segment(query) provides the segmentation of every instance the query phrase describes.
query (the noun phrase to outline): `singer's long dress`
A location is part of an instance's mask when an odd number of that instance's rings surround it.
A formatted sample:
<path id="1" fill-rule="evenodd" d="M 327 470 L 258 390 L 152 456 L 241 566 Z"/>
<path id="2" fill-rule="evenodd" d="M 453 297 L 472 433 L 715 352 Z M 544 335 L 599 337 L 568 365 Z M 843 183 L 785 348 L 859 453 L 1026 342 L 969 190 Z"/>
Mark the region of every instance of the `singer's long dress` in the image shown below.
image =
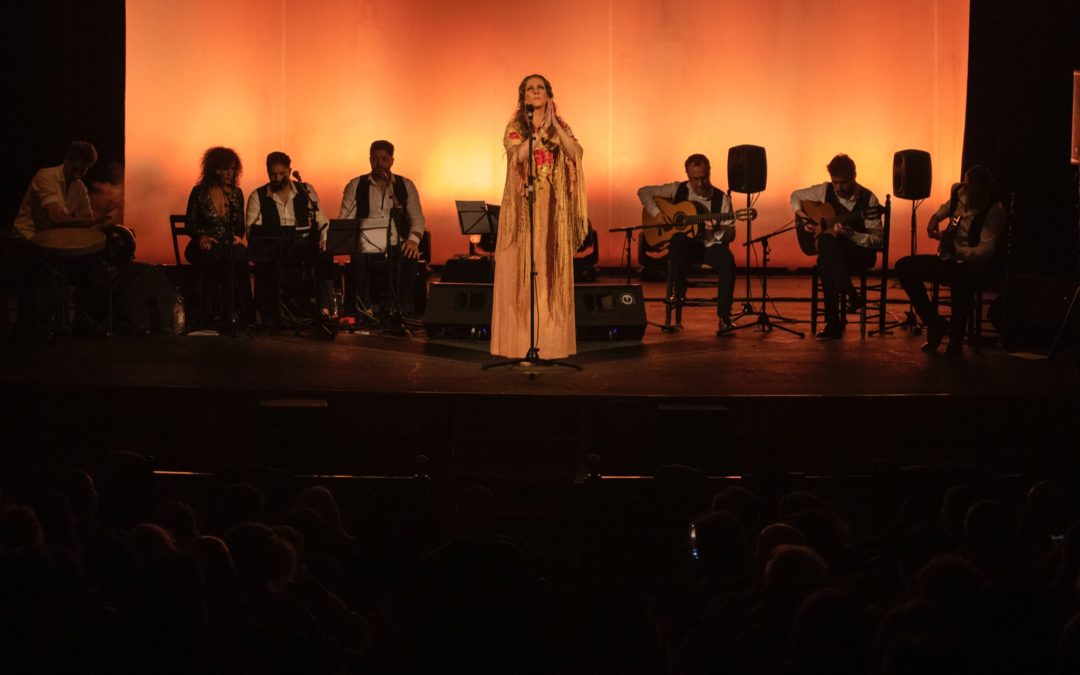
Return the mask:
<path id="1" fill-rule="evenodd" d="M 576 352 L 573 282 L 573 255 L 586 236 L 588 218 L 583 171 L 579 161 L 575 164 L 569 153 L 563 152 L 553 131 L 550 139 L 544 133 L 537 133 L 533 153 L 536 175 L 533 240 L 536 271 L 535 333 L 539 357 L 547 359 L 563 358 Z M 505 128 L 504 143 L 508 160 L 507 175 L 501 207 L 496 252 L 490 353 L 513 358 L 525 357 L 530 345 L 529 276 L 529 218 L 527 197 L 522 187 L 528 167 L 515 161 L 519 145 L 528 140 L 516 119 Z M 566 132 L 571 133 L 568 125 L 559 120 Z"/>

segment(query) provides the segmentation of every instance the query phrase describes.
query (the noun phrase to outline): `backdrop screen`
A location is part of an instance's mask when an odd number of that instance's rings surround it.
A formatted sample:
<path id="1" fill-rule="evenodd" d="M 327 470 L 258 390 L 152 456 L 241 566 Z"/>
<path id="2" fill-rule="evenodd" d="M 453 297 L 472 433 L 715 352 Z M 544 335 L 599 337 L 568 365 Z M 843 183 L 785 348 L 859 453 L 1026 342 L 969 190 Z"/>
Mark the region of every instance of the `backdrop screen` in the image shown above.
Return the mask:
<path id="1" fill-rule="evenodd" d="M 968 0 L 899 0 L 872 3 L 700 0 L 552 0 L 539 5 L 491 0 L 452 1 L 296 0 L 129 0 L 127 4 L 126 220 L 138 230 L 139 258 L 160 262 L 172 259 L 167 214 L 183 212 L 203 151 L 214 144 L 234 147 L 244 162 L 242 186 L 246 192 L 266 182 L 263 159 L 270 150 L 283 150 L 319 193 L 325 211 L 336 217 L 346 181 L 369 170 L 367 147 L 381 137 L 396 143 L 395 171 L 416 181 L 432 238 L 435 264 L 468 249 L 454 212 L 454 200 L 500 201 L 505 171 L 502 133 L 516 103 L 516 87 L 524 75 L 538 71 L 550 79 L 560 111 L 582 143 L 591 219 L 600 236 L 601 264 L 618 265 L 623 238 L 607 229 L 641 223 L 636 188 L 685 178 L 683 160 L 698 151 L 712 158 L 714 183 L 725 188 L 727 148 L 744 143 L 766 147 L 769 182 L 758 200 L 754 236 L 779 228 L 791 219 L 788 200 L 791 190 L 826 180 L 825 164 L 840 151 L 857 161 L 859 181 L 883 197 L 892 190 L 893 152 L 911 147 L 931 152 L 934 169 L 932 205 L 944 200 L 960 172 L 967 68 Z M 893 259 L 909 248 L 910 202 L 894 199 Z M 774 239 L 773 260 L 781 266 L 806 266 L 812 261 L 800 252 L 791 233 Z M 932 250 L 920 231 L 920 250 Z"/>

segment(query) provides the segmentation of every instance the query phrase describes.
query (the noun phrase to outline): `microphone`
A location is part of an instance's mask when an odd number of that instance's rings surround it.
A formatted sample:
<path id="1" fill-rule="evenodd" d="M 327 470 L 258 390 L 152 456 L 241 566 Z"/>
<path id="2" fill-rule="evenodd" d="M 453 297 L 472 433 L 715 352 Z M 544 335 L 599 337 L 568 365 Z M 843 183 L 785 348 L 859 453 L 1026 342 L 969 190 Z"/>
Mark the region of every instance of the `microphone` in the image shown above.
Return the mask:
<path id="1" fill-rule="evenodd" d="M 532 104 L 526 104 L 525 106 L 525 110 L 527 114 L 532 114 L 534 110 L 534 105 Z"/>
<path id="2" fill-rule="evenodd" d="M 300 173 L 296 170 L 295 169 L 292 173 L 292 177 L 298 182 L 303 183 Z"/>

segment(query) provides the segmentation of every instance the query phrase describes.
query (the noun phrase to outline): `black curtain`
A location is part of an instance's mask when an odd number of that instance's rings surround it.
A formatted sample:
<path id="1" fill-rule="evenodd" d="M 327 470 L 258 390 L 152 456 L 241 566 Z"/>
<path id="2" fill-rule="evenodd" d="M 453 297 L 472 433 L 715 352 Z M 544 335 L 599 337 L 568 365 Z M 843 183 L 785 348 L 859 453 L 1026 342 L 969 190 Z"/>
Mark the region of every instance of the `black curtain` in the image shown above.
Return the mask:
<path id="1" fill-rule="evenodd" d="M 1017 3 L 1010 0 L 971 0 L 968 86 L 963 165 L 985 164 L 994 172 L 1000 195 L 1007 203 L 1015 196 L 1012 239 L 1014 269 L 1023 273 L 1058 276 L 1077 273 L 1077 171 L 1070 163 L 1072 71 L 1080 68 L 1080 2 Z"/>
<path id="2" fill-rule="evenodd" d="M 0 228 L 9 229 L 27 186 L 36 169 L 59 164 L 71 140 L 88 140 L 96 145 L 101 161 L 124 160 L 125 5 L 123 0 L 66 1 L 50 0 L 24 0 L 14 10 L 6 12 L 2 43 L 4 70 L 4 143 L 5 157 L 0 166 L 0 189 L 2 193 Z"/>

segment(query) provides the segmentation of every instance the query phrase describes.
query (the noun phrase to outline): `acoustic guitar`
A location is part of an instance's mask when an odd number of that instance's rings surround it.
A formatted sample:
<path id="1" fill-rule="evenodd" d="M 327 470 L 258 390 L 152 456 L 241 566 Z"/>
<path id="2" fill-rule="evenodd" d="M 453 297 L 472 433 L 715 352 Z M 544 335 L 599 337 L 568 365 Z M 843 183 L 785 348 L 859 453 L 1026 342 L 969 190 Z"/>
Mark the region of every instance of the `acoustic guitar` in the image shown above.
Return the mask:
<path id="1" fill-rule="evenodd" d="M 734 212 L 720 212 L 710 213 L 706 207 L 694 201 L 674 202 L 666 198 L 656 197 L 655 201 L 660 211 L 671 223 L 666 223 L 661 216 L 654 217 L 643 209 L 642 216 L 643 240 L 650 251 L 663 250 L 669 246 L 671 238 L 676 234 L 681 233 L 687 236 L 704 239 L 714 231 L 701 226 L 705 221 L 712 220 L 721 221 L 734 219 L 739 220 L 753 219 L 757 217 L 756 209 L 741 209 Z M 734 223 L 726 224 L 717 223 L 716 227 L 722 234 L 719 242 L 726 243 L 734 240 L 736 227 Z"/>
<path id="2" fill-rule="evenodd" d="M 836 236 L 834 227 L 838 224 L 850 225 L 866 219 L 880 217 L 885 210 L 880 205 L 871 207 L 867 209 L 838 215 L 832 205 L 826 202 L 804 201 L 800 204 L 802 209 L 809 217 L 799 219 L 800 223 L 796 230 L 799 246 L 804 253 L 811 256 L 817 255 L 817 239 L 822 236 Z M 803 225 L 807 223 L 813 224 L 812 230 L 808 231 Z"/>

